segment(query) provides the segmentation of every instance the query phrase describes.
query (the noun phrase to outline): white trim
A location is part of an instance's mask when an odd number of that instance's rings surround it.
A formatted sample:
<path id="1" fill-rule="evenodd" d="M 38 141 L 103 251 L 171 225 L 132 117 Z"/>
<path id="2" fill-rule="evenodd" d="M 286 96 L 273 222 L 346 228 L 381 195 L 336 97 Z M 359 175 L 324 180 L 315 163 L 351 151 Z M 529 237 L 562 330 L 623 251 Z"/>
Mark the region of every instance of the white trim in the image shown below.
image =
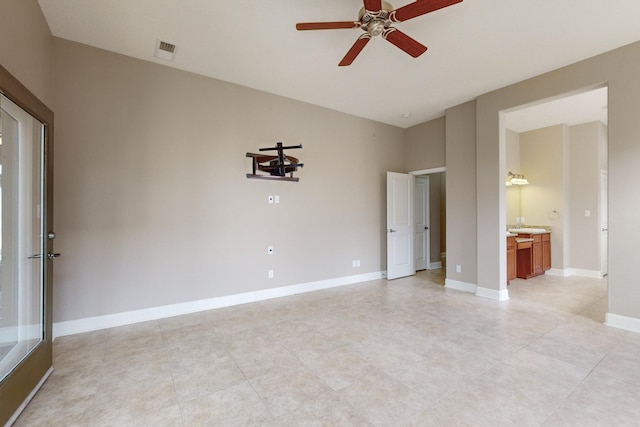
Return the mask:
<path id="1" fill-rule="evenodd" d="M 431 262 L 429 265 L 428 270 L 431 270 L 438 269 L 442 268 L 442 264 L 441 261 L 437 261 L 439 262 Z"/>
<path id="2" fill-rule="evenodd" d="M 580 269 L 573 268 L 569 269 L 570 276 L 576 276 L 594 278 L 601 278 L 603 277 L 601 273 L 601 271 L 596 270 L 592 270 Z"/>
<path id="3" fill-rule="evenodd" d="M 452 289 L 465 292 L 476 293 L 477 285 L 465 282 L 453 280 L 454 279 L 445 278 L 445 288 Z"/>
<path id="4" fill-rule="evenodd" d="M 546 271 L 545 274 L 553 276 L 566 277 L 577 276 L 582 277 L 597 278 L 601 278 L 603 277 L 600 271 L 594 270 L 590 270 L 574 268 L 562 269 L 557 269 L 553 268 Z"/>
<path id="5" fill-rule="evenodd" d="M 410 175 L 416 175 L 416 176 L 420 175 L 424 175 L 437 173 L 444 172 L 446 171 L 446 167 L 435 167 L 437 168 L 433 168 L 409 172 Z"/>
<path id="6" fill-rule="evenodd" d="M 552 269 L 546 271 L 545 274 L 553 276 L 565 277 L 569 277 L 571 275 L 569 269 L 562 269 L 550 268 Z"/>
<path id="7" fill-rule="evenodd" d="M 509 299 L 508 290 L 506 289 L 498 290 L 477 286 L 475 294 L 476 296 L 495 300 L 500 301 L 505 301 Z"/>
<path id="8" fill-rule="evenodd" d="M 640 333 L 640 319 L 624 316 L 619 315 L 611 313 L 606 313 L 605 318 L 605 325 L 633 332 Z"/>
<path id="9" fill-rule="evenodd" d="M 385 271 L 369 273 L 324 280 L 232 295 L 150 308 L 61 322 L 53 323 L 53 338 L 103 329 L 197 312 L 219 308 L 266 300 L 325 289 L 385 278 Z"/>
<path id="10" fill-rule="evenodd" d="M 13 415 L 9 419 L 5 425 L 5 427 L 11 426 L 17 419 L 21 414 L 32 399 L 52 373 L 54 369 L 53 367 L 50 367 L 33 390 L 29 394 L 22 403 L 16 410 Z"/>

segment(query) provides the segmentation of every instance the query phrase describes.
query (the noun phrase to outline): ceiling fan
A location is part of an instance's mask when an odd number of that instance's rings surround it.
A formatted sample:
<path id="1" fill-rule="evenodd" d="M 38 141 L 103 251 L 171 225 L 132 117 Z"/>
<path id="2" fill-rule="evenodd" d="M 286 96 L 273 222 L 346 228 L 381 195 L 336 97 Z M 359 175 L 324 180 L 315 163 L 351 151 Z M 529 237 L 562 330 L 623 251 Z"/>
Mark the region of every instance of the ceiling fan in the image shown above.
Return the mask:
<path id="1" fill-rule="evenodd" d="M 360 28 L 364 31 L 341 61 L 338 66 L 349 66 L 364 48 L 371 38 L 379 35 L 413 57 L 418 57 L 426 51 L 428 48 L 391 25 L 392 23 L 405 21 L 460 2 L 464 0 L 419 0 L 395 10 L 387 1 L 377 0 L 363 0 L 364 6 L 359 13 L 357 21 L 317 22 L 300 23 L 296 24 L 296 29 L 300 31 L 309 30 L 338 29 Z"/>

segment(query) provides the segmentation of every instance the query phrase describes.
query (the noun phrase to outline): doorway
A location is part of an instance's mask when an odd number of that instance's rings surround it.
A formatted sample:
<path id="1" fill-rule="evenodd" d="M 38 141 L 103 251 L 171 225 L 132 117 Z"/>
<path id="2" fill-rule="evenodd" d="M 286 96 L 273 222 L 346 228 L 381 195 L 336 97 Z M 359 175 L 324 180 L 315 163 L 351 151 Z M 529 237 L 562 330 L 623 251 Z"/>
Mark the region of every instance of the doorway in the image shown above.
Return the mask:
<path id="1" fill-rule="evenodd" d="M 387 213 L 386 218 L 387 240 L 387 280 L 413 275 L 420 270 L 439 269 L 445 267 L 443 253 L 446 249 L 443 243 L 446 239 L 445 185 L 445 167 L 411 172 L 407 174 L 401 173 L 387 172 Z"/>
<path id="2" fill-rule="evenodd" d="M 52 188 L 51 184 L 52 168 L 51 158 L 53 113 L 35 98 L 13 77 L 4 68 L 0 67 L 0 350 L 0 425 L 11 424 L 52 370 L 51 305 L 51 260 L 57 255 L 52 253 Z"/>
<path id="3" fill-rule="evenodd" d="M 555 98 L 501 112 L 501 156 L 506 183 L 508 173 L 525 175 L 529 185 L 505 186 L 502 210 L 507 228 L 528 227 L 532 228 L 551 227 L 551 268 L 546 274 L 561 276 L 603 277 L 606 273 L 607 246 L 606 242 L 607 184 L 602 175 L 607 169 L 608 87 L 594 87 Z M 506 254 L 502 254 L 503 262 L 506 266 Z"/>

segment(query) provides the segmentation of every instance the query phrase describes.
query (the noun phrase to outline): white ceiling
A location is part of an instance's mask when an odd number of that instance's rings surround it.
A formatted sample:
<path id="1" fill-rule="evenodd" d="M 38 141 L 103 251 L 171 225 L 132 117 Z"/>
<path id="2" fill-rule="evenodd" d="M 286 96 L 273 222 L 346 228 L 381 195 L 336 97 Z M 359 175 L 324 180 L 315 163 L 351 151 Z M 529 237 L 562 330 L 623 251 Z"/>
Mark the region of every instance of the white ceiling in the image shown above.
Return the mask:
<path id="1" fill-rule="evenodd" d="M 472 99 L 484 93 L 636 41 L 640 39 L 640 1 L 634 0 L 470 0 L 394 25 L 430 49 L 416 60 L 381 38 L 373 39 L 350 67 L 337 67 L 338 63 L 361 33 L 360 29 L 351 29 L 297 32 L 296 22 L 356 20 L 362 0 L 233 0 L 38 0 L 53 35 L 133 57 L 162 64 L 405 128 L 442 115 L 447 108 Z M 158 39 L 177 45 L 177 55 L 172 63 L 153 57 Z M 409 3 L 394 1 L 396 9 Z"/>

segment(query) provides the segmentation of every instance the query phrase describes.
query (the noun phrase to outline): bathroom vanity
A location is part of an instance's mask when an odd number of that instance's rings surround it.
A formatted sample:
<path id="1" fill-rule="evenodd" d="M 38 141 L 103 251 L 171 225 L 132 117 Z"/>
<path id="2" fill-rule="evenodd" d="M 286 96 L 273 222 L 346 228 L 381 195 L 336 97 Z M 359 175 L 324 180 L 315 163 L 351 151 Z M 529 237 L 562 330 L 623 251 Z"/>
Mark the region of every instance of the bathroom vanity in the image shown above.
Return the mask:
<path id="1" fill-rule="evenodd" d="M 509 262 L 510 246 L 515 248 L 515 277 L 525 279 L 541 275 L 551 268 L 551 250 L 550 231 L 543 228 L 524 228 L 520 229 L 509 229 L 510 234 L 507 238 L 507 272 L 508 280 L 511 280 L 513 275 Z M 511 245 L 509 239 L 513 239 Z"/>

